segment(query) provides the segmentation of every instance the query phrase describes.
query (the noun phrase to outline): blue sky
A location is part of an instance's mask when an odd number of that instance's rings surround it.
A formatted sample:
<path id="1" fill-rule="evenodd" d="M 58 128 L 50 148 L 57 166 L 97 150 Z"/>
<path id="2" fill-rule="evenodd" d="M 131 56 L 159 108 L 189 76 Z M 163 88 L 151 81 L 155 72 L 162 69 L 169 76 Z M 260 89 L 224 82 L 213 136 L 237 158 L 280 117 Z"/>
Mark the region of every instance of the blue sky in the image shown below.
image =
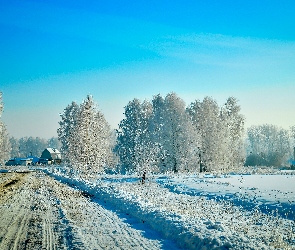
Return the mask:
<path id="1" fill-rule="evenodd" d="M 165 95 L 173 90 L 188 104 L 196 99 L 202 99 L 206 96 L 213 96 L 221 106 L 229 96 L 237 97 L 242 108 L 242 112 L 246 118 L 246 126 L 268 123 L 285 128 L 295 124 L 295 104 L 294 100 L 295 86 L 295 1 L 231 1 L 227 0 L 189 1 L 153 1 L 39 1 L 35 0 L 9 1 L 0 0 L 0 89 L 3 93 L 5 108 L 2 118 L 13 137 L 38 136 L 46 138 L 56 135 L 60 113 L 73 100 L 81 103 L 87 94 L 92 94 L 111 125 L 114 129 L 123 117 L 124 107 L 132 98 L 149 99 L 159 93 Z"/>

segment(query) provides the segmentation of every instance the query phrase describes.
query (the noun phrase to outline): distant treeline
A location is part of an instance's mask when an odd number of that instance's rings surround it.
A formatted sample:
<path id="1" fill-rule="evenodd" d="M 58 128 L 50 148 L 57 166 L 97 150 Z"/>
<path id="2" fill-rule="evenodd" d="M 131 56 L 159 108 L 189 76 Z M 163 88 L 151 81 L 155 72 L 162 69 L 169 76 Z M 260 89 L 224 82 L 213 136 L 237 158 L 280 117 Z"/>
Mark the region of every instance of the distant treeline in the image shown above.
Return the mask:
<path id="1" fill-rule="evenodd" d="M 285 129 L 272 125 L 268 124 L 263 125 L 255 126 L 250 127 L 247 131 L 246 138 L 246 143 L 247 157 L 245 163 L 246 166 L 272 166 L 277 167 L 286 166 L 290 165 L 291 161 L 294 161 L 295 134 L 295 126 L 292 126 L 289 130 Z"/>
<path id="2" fill-rule="evenodd" d="M 10 153 L 10 157 L 26 157 L 32 155 L 38 157 L 40 157 L 44 149 L 48 148 L 48 147 L 60 149 L 61 145 L 57 137 L 53 137 L 49 139 L 46 139 L 38 137 L 23 137 L 19 139 L 10 136 L 9 140 L 11 149 Z"/>

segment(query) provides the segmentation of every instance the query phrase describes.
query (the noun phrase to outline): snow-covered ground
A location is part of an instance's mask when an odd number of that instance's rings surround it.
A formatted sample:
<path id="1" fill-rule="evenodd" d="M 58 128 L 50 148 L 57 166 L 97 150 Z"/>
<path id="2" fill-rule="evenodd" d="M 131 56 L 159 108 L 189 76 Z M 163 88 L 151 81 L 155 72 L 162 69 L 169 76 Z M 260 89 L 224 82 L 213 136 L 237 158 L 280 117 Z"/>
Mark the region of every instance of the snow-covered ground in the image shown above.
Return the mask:
<path id="1" fill-rule="evenodd" d="M 295 223 L 294 219 L 295 185 L 293 172 L 274 175 L 237 175 L 215 176 L 207 174 L 174 174 L 147 176 L 146 182 L 142 185 L 140 177 L 133 175 L 100 175 L 90 181 L 85 181 L 81 178 L 70 176 L 61 168 L 45 168 L 41 170 L 50 176 L 52 181 L 59 183 L 60 187 L 59 198 L 64 217 L 72 229 L 69 233 L 73 238 L 78 239 L 81 245 L 87 249 L 99 249 L 102 245 L 101 237 L 110 239 L 104 242 L 111 249 L 126 249 L 127 245 L 131 249 L 176 249 L 180 248 L 189 249 L 295 249 Z M 136 239 L 134 242 L 122 239 L 126 236 Z M 81 199 L 69 192 L 71 192 L 82 194 Z M 109 229 L 100 234 L 107 224 Z M 88 211 L 80 214 L 73 211 Z M 71 208 L 70 204 L 75 204 L 76 209 Z M 66 192 L 62 190 L 68 190 L 65 196 L 60 194 Z M 53 190 L 52 184 L 48 190 Z M 110 243 L 117 240 L 115 244 Z M 125 242 L 120 245 L 118 242 Z"/>
<path id="2" fill-rule="evenodd" d="M 60 172 L 55 170 L 52 175 L 60 181 L 74 185 L 78 188 L 87 192 L 97 199 L 107 202 L 112 208 L 121 213 L 125 213 L 146 224 L 166 238 L 177 241 L 178 246 L 188 249 L 204 249 L 225 248 L 262 249 L 281 248 L 286 249 L 295 247 L 294 202 L 293 190 L 295 186 L 293 175 L 234 175 L 215 177 L 211 175 L 184 175 L 186 174 L 149 176 L 145 184 L 141 184 L 140 179 L 136 176 L 116 176 L 109 175 L 101 176 L 97 181 L 89 182 L 84 182 L 78 179 L 70 179 Z M 281 205 L 288 204 L 288 206 Z"/>
<path id="3" fill-rule="evenodd" d="M 0 173 L 0 250 L 21 249 L 134 249 L 178 249 L 175 243 L 163 238 L 156 232 L 126 216 L 124 217 L 110 209 L 106 209 L 105 206 L 91 200 L 86 192 L 72 188 L 67 185 L 61 183 L 41 172 L 31 172 L 27 173 Z"/>
<path id="4" fill-rule="evenodd" d="M 169 178 L 158 179 L 157 182 L 174 192 L 183 193 L 195 196 L 204 196 L 210 199 L 231 201 L 235 206 L 241 206 L 245 209 L 252 210 L 256 208 L 265 213 L 278 215 L 295 221 L 295 172 L 291 171 L 273 175 L 268 174 L 260 175 L 219 175 L 215 176 L 210 174 L 194 175 L 187 176 L 183 175 L 179 176 L 173 176 Z"/>

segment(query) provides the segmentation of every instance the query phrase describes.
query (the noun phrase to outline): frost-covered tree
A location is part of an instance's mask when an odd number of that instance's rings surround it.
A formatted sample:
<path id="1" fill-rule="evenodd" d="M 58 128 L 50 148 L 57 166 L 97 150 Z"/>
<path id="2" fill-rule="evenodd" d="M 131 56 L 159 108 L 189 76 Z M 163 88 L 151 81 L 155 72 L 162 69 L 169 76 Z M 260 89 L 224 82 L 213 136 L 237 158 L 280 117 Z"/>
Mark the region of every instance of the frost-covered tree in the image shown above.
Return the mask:
<path id="1" fill-rule="evenodd" d="M 290 127 L 290 144 L 293 149 L 295 148 L 295 126 L 291 126 L 293 127 Z"/>
<path id="2" fill-rule="evenodd" d="M 152 105 L 153 111 L 150 119 L 148 131 L 149 131 L 149 137 L 153 151 L 152 149 L 153 154 L 150 156 L 154 158 L 153 159 L 154 165 L 158 168 L 154 171 L 157 171 L 164 172 L 168 170 L 168 166 L 166 164 L 166 159 L 167 151 L 164 147 L 164 140 L 165 134 L 164 132 L 165 128 L 166 110 L 165 103 L 165 99 L 159 94 L 155 96 L 154 96 L 152 100 Z"/>
<path id="3" fill-rule="evenodd" d="M 106 173 L 119 173 L 121 170 L 120 163 L 119 165 L 120 160 L 118 155 L 114 152 L 114 148 L 116 147 L 117 137 L 117 135 L 116 130 L 112 130 L 110 134 L 110 148 L 111 152 L 110 153 L 110 157 L 109 157 L 107 166 L 105 170 Z"/>
<path id="4" fill-rule="evenodd" d="M 207 168 L 207 170 L 216 170 L 220 168 L 224 168 L 226 164 L 227 159 L 227 155 L 225 153 L 227 148 L 226 131 L 222 122 L 220 118 L 220 109 L 216 101 L 209 97 L 205 97 L 202 102 L 197 100 L 191 104 L 187 110 L 193 122 L 197 132 L 200 136 L 201 140 L 199 150 L 201 160 L 201 164 Z"/>
<path id="5" fill-rule="evenodd" d="M 115 150 L 119 156 L 122 165 L 128 170 L 144 172 L 172 171 L 176 172 L 180 170 L 193 170 L 195 166 L 195 162 L 197 157 L 195 150 L 197 143 L 196 134 L 188 115 L 185 110 L 185 103 L 174 93 L 170 93 L 164 98 L 160 95 L 154 96 L 152 103 L 145 101 L 141 103 L 137 98 L 130 102 L 125 108 L 125 118 L 120 122 L 117 139 L 117 144 Z"/>
<path id="6" fill-rule="evenodd" d="M 228 98 L 226 102 L 222 108 L 220 108 L 215 100 L 210 97 L 205 97 L 202 102 L 197 100 L 195 102 L 191 103 L 187 110 L 201 139 L 199 150 L 200 157 L 202 162 L 200 163 L 208 170 L 215 170 L 222 171 L 231 169 L 243 164 L 245 156 L 244 151 L 243 135 L 244 127 L 244 119 L 240 112 L 240 106 L 237 104 L 237 100 L 233 97 Z"/>
<path id="7" fill-rule="evenodd" d="M 164 155 L 164 160 L 163 164 L 167 167 L 167 170 L 171 170 L 175 172 L 187 170 L 194 170 L 197 157 L 196 149 L 199 143 L 196 131 L 193 126 L 191 120 L 186 112 L 185 108 L 185 104 L 183 100 L 174 93 L 170 93 L 165 97 L 164 104 L 164 112 L 162 117 L 158 126 L 161 140 L 158 141 L 163 151 L 162 155 Z"/>
<path id="8" fill-rule="evenodd" d="M 117 143 L 114 151 L 118 154 L 121 163 L 124 169 L 128 171 L 144 171 L 150 166 L 150 162 L 151 158 L 149 152 L 150 152 L 148 132 L 149 121 L 152 111 L 152 107 L 150 103 L 145 100 L 142 104 L 138 99 L 134 99 L 127 104 L 125 108 L 125 118 L 120 122 L 119 127 L 117 131 Z"/>
<path id="9" fill-rule="evenodd" d="M 247 137 L 249 144 L 249 148 L 248 150 L 250 153 L 247 157 L 245 165 L 254 165 L 271 166 L 280 167 L 286 163 L 291 154 L 289 131 L 278 127 L 274 125 L 264 124 L 265 125 L 254 126 L 250 127 L 247 132 Z"/>
<path id="10" fill-rule="evenodd" d="M 295 166 L 295 126 L 291 126 L 293 127 L 290 127 L 290 140 L 291 154 L 290 158 L 291 162 L 289 163 L 291 163 L 291 167 L 294 168 Z"/>
<path id="11" fill-rule="evenodd" d="M 0 92 L 0 163 L 4 163 L 5 160 L 8 160 L 10 153 L 10 145 L 8 133 L 5 125 L 2 121 L 1 119 L 4 106 L 3 102 L 2 101 L 2 92 Z"/>
<path id="12" fill-rule="evenodd" d="M 243 165 L 245 161 L 245 156 L 244 133 L 244 117 L 240 113 L 241 108 L 238 104 L 237 99 L 233 97 L 229 97 L 224 105 L 221 110 L 221 119 L 222 125 L 225 130 L 224 135 L 226 136 L 225 140 L 227 148 L 225 150 L 224 154 L 227 155 L 228 169 L 232 169 L 239 166 Z"/>
<path id="13" fill-rule="evenodd" d="M 78 114 L 79 106 L 76 102 L 73 102 L 67 106 L 64 110 L 62 114 L 60 114 L 61 118 L 61 120 L 59 123 L 59 127 L 57 131 L 58 137 L 59 142 L 60 140 L 61 146 L 61 151 L 63 159 L 63 161 L 68 162 L 70 161 L 70 157 L 71 153 L 69 151 L 69 142 L 70 138 L 74 136 L 74 129 L 76 125 L 76 122 Z"/>
<path id="14" fill-rule="evenodd" d="M 11 146 L 10 145 L 8 133 L 6 127 L 2 122 L 0 125 L 0 162 L 2 163 L 7 160 L 9 159 L 10 155 Z"/>
<path id="15" fill-rule="evenodd" d="M 0 93 L 0 119 L 2 117 L 3 109 L 4 106 L 2 98 L 3 98 L 2 95 L 3 95 L 1 91 Z"/>
<path id="16" fill-rule="evenodd" d="M 62 144 L 62 148 L 66 155 L 67 159 L 73 168 L 85 177 L 88 175 L 92 175 L 103 171 L 105 166 L 111 161 L 112 153 L 110 138 L 111 134 L 110 127 L 103 115 L 98 109 L 97 105 L 93 100 L 92 96 L 88 95 L 81 105 L 77 107 L 75 103 L 73 103 L 66 108 L 62 117 L 58 131 L 59 138 Z"/>
<path id="17" fill-rule="evenodd" d="M 291 126 L 290 129 L 290 134 L 291 138 L 295 140 L 295 126 Z"/>

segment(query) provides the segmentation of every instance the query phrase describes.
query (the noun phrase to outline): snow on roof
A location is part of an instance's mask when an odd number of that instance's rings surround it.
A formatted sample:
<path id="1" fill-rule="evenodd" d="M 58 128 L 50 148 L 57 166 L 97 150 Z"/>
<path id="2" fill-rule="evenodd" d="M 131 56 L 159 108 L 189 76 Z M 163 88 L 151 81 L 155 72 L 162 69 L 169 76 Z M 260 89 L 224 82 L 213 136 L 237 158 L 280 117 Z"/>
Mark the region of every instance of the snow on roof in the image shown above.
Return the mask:
<path id="1" fill-rule="evenodd" d="M 45 149 L 49 151 L 49 153 L 60 153 L 58 149 L 54 148 L 47 148 Z"/>

